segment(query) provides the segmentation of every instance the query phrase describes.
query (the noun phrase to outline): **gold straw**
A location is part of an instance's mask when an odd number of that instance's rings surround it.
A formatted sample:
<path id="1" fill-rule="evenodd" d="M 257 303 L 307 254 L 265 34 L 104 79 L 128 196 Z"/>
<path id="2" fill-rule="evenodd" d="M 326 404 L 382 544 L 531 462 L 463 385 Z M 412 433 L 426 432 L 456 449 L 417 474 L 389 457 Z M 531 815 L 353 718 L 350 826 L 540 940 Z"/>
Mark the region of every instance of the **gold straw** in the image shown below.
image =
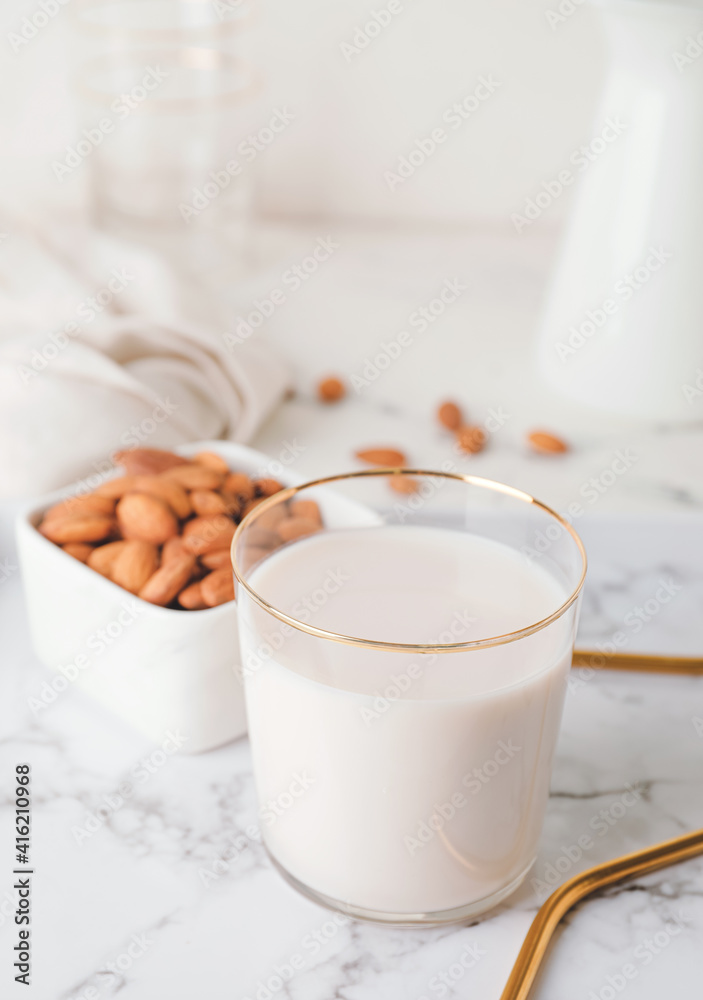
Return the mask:
<path id="1" fill-rule="evenodd" d="M 642 654 L 612 653 L 606 654 L 596 650 L 575 650 L 573 656 L 572 667 L 589 667 L 596 669 L 622 670 L 653 673 L 668 673 L 690 675 L 703 675 L 703 659 L 695 657 L 678 657 Z"/>
<path id="2" fill-rule="evenodd" d="M 540 908 L 528 932 L 500 1000 L 526 1000 L 536 977 L 554 931 L 566 912 L 586 896 L 613 883 L 649 873 L 663 867 L 687 860 L 703 852 L 703 829 L 694 832 L 615 859 L 587 870 L 567 881 L 553 893 Z"/>

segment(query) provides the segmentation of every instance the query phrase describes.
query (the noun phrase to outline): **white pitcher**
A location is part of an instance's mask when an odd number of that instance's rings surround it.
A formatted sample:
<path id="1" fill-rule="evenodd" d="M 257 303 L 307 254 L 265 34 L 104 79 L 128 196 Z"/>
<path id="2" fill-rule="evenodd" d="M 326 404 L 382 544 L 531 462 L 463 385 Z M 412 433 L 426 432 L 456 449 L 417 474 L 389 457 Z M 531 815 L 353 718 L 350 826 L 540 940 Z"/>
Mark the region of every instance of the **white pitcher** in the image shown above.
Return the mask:
<path id="1" fill-rule="evenodd" d="M 538 368 L 551 385 L 579 401 L 601 409 L 651 420 L 681 421 L 700 419 L 702 409 L 694 404 L 703 391 L 703 3 L 670 3 L 645 0 L 601 0 L 601 9 L 611 50 L 611 64 L 592 136 L 598 136 L 609 120 L 625 127 L 609 142 L 595 143 L 588 165 L 582 170 L 573 210 L 552 283 L 539 335 Z"/>

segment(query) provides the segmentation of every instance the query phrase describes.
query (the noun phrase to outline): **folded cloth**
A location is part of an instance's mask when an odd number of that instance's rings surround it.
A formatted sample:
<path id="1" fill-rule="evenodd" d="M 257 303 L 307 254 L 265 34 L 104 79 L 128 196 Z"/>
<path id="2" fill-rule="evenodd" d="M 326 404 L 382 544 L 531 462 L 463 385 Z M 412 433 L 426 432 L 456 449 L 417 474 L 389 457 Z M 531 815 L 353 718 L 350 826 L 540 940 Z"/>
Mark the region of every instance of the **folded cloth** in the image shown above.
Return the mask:
<path id="1" fill-rule="evenodd" d="M 98 313 L 102 301 L 85 295 L 85 289 L 101 287 L 69 273 L 63 283 L 50 256 L 29 245 L 25 232 L 15 247 L 24 262 L 42 283 L 41 292 L 31 300 L 25 272 L 21 284 L 6 280 L 6 265 L 0 260 L 0 300 L 5 316 L 0 335 L 0 497 L 17 497 L 40 493 L 110 470 L 112 452 L 127 447 L 170 447 L 181 442 L 220 437 L 246 442 L 287 388 L 287 375 L 281 363 L 263 346 L 249 341 L 230 351 L 216 333 L 175 319 L 166 279 L 160 282 L 164 304 L 156 318 L 152 302 L 145 302 L 145 313 L 119 311 L 138 308 L 139 300 L 130 286 L 121 297 L 114 290 L 109 305 Z M 103 299 L 108 299 L 111 288 L 120 291 L 120 274 L 131 272 L 124 266 L 105 281 Z M 62 295 L 61 315 L 74 317 L 60 326 L 50 306 Z M 65 301 L 67 284 L 71 288 L 72 310 Z M 158 260 L 151 276 L 163 277 Z M 47 294 L 47 286 L 54 286 L 55 294 Z M 13 325 L 15 336 L 6 336 Z"/>

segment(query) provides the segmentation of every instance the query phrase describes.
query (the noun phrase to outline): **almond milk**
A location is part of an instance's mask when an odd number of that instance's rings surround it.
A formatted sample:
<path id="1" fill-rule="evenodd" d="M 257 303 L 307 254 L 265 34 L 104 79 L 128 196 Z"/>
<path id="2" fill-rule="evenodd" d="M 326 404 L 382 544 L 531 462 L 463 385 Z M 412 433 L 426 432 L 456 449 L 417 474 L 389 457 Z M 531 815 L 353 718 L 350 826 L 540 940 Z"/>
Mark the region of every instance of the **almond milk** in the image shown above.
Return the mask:
<path id="1" fill-rule="evenodd" d="M 523 879 L 534 859 L 546 802 L 575 624 L 574 606 L 549 626 L 522 639 L 476 650 L 442 653 L 397 652 L 355 646 L 316 637 L 280 622 L 255 604 L 242 587 L 238 596 L 249 728 L 265 843 L 277 863 L 305 888 L 362 914 L 412 918 L 462 909 L 475 913 L 502 898 Z M 555 612 L 570 595 L 565 584 L 503 543 L 442 527 L 387 526 L 327 531 L 282 548 L 258 565 L 248 583 L 272 606 L 317 628 L 369 640 L 435 645 L 488 639 L 526 628 Z"/>

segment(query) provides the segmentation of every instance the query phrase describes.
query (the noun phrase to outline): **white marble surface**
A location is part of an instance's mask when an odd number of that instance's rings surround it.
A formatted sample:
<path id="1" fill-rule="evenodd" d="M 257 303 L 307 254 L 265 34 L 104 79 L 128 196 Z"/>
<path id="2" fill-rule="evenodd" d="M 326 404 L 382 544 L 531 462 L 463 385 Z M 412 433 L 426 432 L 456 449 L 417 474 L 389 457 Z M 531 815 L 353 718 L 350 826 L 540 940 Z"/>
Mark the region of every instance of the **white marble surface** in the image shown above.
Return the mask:
<path id="1" fill-rule="evenodd" d="M 530 880 L 510 901 L 471 925 L 423 931 L 334 922 L 330 914 L 297 895 L 272 869 L 255 835 L 257 815 L 246 740 L 202 756 L 170 756 L 150 773 L 134 772 L 156 749 L 72 688 L 36 718 L 27 704 L 48 676 L 30 651 L 8 508 L 0 524 L 1 731 L 0 914 L 12 881 L 10 776 L 17 761 L 32 762 L 34 787 L 34 983 L 29 990 L 10 981 L 14 929 L 6 918 L 0 925 L 0 979 L 3 997 L 29 996 L 34 1000 L 159 999 L 264 1000 L 400 1000 L 446 996 L 497 1000 L 538 902 Z M 627 649 L 701 654 L 703 522 L 700 456 L 702 402 L 691 404 L 695 424 L 664 428 L 631 424 L 578 410 L 540 388 L 532 374 L 530 340 L 554 240 L 543 234 L 521 240 L 446 232 L 419 236 L 395 230 L 370 234 L 351 229 L 330 234 L 341 243 L 331 260 L 275 313 L 263 334 L 289 358 L 296 372 L 297 396 L 284 404 L 253 443 L 303 475 L 329 474 L 356 466 L 351 453 L 360 445 L 391 444 L 407 448 L 411 462 L 432 467 L 451 457 L 460 469 L 512 482 L 563 510 L 610 465 L 617 450 L 637 454 L 630 469 L 588 503 L 579 524 L 592 560 L 579 638 L 585 646 L 625 630 Z M 540 879 L 584 833 L 593 843 L 559 878 L 605 859 L 703 825 L 703 680 L 576 671 L 569 691 L 541 849 L 534 873 Z M 642 1000 L 698 995 L 703 934 L 703 859 L 621 886 L 584 904 L 566 920 L 535 992 L 535 1000 L 612 1000 L 624 964 L 637 969 L 625 995 Z M 452 275 L 471 288 L 432 330 L 365 392 L 324 410 L 312 397 L 315 378 L 331 370 L 349 375 Z M 272 228 L 259 240 L 257 289 L 230 294 L 223 329 L 258 295 L 276 287 L 281 272 L 330 230 L 320 224 L 282 233 Z M 461 458 L 432 420 L 433 406 L 444 396 L 457 396 L 475 422 L 500 405 L 512 415 L 481 456 Z M 568 436 L 574 450 L 558 460 L 531 456 L 524 447 L 524 431 L 539 424 Z M 75 833 L 132 772 L 135 793 L 79 844 Z M 631 612 L 654 596 L 663 578 L 682 588 L 636 632 Z M 277 990 L 259 987 L 298 954 L 302 970 Z M 639 796 L 601 835 L 597 814 L 613 819 L 629 783 Z M 456 965 L 469 947 L 478 958 L 470 969 Z"/>
<path id="2" fill-rule="evenodd" d="M 391 444 L 404 448 L 411 463 L 432 468 L 451 458 L 458 470 L 509 482 L 561 509 L 580 499 L 591 477 L 599 479 L 620 451 L 630 455 L 629 469 L 584 506 L 590 514 L 611 510 L 653 512 L 703 508 L 703 390 L 691 397 L 689 422 L 662 427 L 595 412 L 558 395 L 541 383 L 533 362 L 533 344 L 550 267 L 559 243 L 556 232 L 538 227 L 520 237 L 491 230 L 377 228 L 322 222 L 294 227 L 263 226 L 257 235 L 256 281 L 233 290 L 224 275 L 208 277 L 226 305 L 216 317 L 221 330 L 228 331 L 274 288 L 284 288 L 286 299 L 256 334 L 274 345 L 293 368 L 298 394 L 277 410 L 253 444 L 287 461 L 286 443 L 295 440 L 298 451 L 293 467 L 303 476 L 327 475 L 359 466 L 352 453 L 362 445 Z M 461 402 L 468 421 L 484 425 L 493 410 L 507 416 L 501 428 L 489 435 L 489 446 L 479 456 L 459 456 L 433 418 L 437 403 L 448 397 Z M 314 402 L 316 378 L 331 371 L 350 381 L 403 330 L 412 330 L 415 342 L 360 392 L 351 388 L 343 404 L 322 408 Z M 424 333 L 408 326 L 412 313 L 434 297 L 447 279 L 457 279 L 466 289 Z M 281 274 L 308 255 L 318 237 L 330 238 L 340 245 L 297 291 L 281 283 Z M 566 437 L 573 449 L 564 459 L 536 458 L 525 446 L 525 432 L 542 427 Z M 212 293 L 191 303 L 194 315 L 211 315 Z"/>
<path id="3" fill-rule="evenodd" d="M 155 757 L 151 774 L 131 772 L 155 749 L 80 693 L 70 689 L 35 719 L 26 703 L 47 676 L 29 649 L 20 580 L 15 572 L 2 585 L 3 680 L 1 766 L 5 790 L 16 761 L 32 763 L 34 792 L 34 981 L 30 991 L 9 981 L 14 929 L 7 919 L 0 927 L 0 978 L 3 998 L 28 995 L 37 1000 L 120 996 L 124 1000 L 269 998 L 258 986 L 299 953 L 303 968 L 270 996 L 309 1000 L 473 996 L 496 1000 L 539 901 L 530 880 L 510 901 L 471 925 L 419 931 L 333 921 L 329 913 L 297 895 L 272 869 L 255 835 L 257 816 L 246 739 L 206 755 Z M 572 676 L 552 784 L 553 790 L 534 877 L 543 879 L 584 833 L 593 843 L 559 878 L 611 857 L 703 825 L 703 682 L 695 679 L 575 671 Z M 578 908 L 565 922 L 534 996 L 542 1000 L 608 995 L 608 976 L 616 978 L 625 964 L 634 963 L 638 976 L 626 987 L 629 996 L 650 1000 L 663 994 L 695 996 L 703 937 L 703 859 L 609 890 Z M 700 653 L 701 633 L 703 517 L 695 514 L 626 516 L 615 514 L 590 518 L 582 531 L 592 559 L 580 634 L 582 644 L 606 640 L 619 628 L 628 634 L 627 648 Z M 635 634 L 627 614 L 653 597 L 663 578 L 681 589 Z M 130 775 L 136 791 L 87 837 L 75 833 Z M 0 901 L 9 890 L 12 862 L 9 797 L 5 791 L 0 832 Z M 469 969 L 456 965 L 469 946 L 480 959 Z M 638 790 L 634 804 L 619 806 L 628 784 Z M 456 982 L 443 993 L 438 975 L 443 972 Z"/>

